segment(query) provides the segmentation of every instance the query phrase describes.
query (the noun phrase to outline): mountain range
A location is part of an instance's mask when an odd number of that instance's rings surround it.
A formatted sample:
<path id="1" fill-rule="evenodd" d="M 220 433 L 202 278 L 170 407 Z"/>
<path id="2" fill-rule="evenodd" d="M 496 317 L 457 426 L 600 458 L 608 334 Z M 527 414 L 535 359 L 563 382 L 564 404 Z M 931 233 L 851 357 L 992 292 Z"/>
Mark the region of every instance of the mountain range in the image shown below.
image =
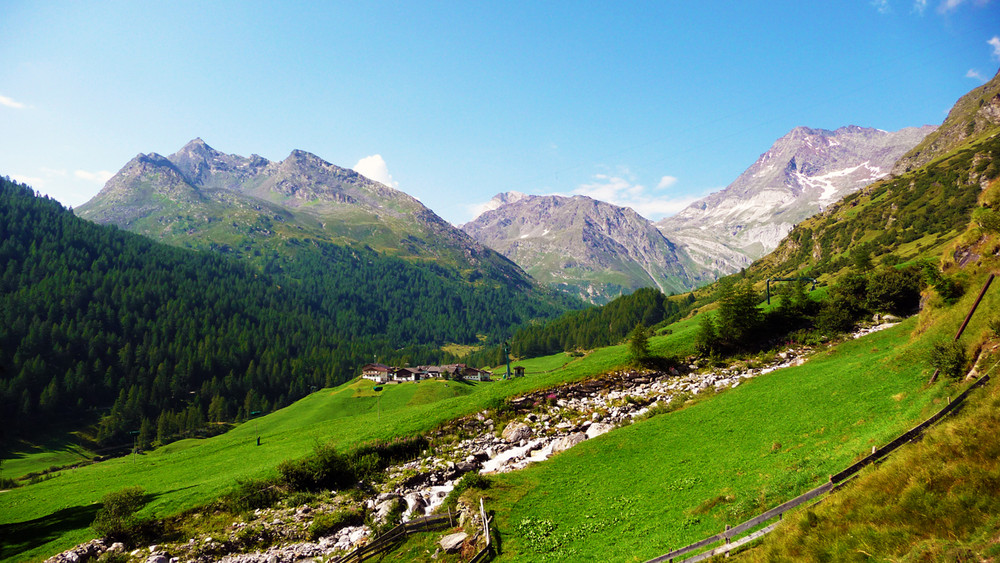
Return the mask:
<path id="1" fill-rule="evenodd" d="M 656 223 L 666 236 L 681 245 L 693 260 L 704 267 L 730 273 L 773 250 L 794 225 L 842 198 L 887 175 L 897 159 L 935 129 L 932 125 L 891 132 L 849 125 L 833 131 L 798 127 L 779 139 L 733 182 L 723 190 L 693 203 L 676 215 Z"/>
<path id="2" fill-rule="evenodd" d="M 278 163 L 256 155 L 246 157 L 218 152 L 198 137 L 167 158 L 155 153 L 137 155 L 112 177 L 95 197 L 75 210 L 78 216 L 97 222 L 116 226 L 176 245 L 211 248 L 265 262 L 290 240 L 314 240 L 343 245 L 360 245 L 395 256 L 456 268 L 468 277 L 528 288 L 533 283 L 517 265 L 450 225 L 411 196 L 298 149 Z"/>
<path id="3" fill-rule="evenodd" d="M 643 287 L 655 287 L 670 294 L 688 291 L 741 268 L 773 249 L 795 224 L 889 173 L 897 159 L 934 131 L 935 127 L 907 128 L 893 133 L 850 125 L 833 131 L 797 127 L 780 139 L 728 187 L 694 203 L 675 216 L 654 224 L 633 210 L 581 196 L 539 196 L 510 191 L 496 196 L 474 220 L 456 229 L 410 195 L 298 149 L 277 163 L 256 155 L 245 157 L 216 151 L 198 137 L 172 155 L 139 154 L 110 179 L 98 195 L 75 211 L 80 217 L 113 225 L 179 246 L 207 248 L 243 257 L 268 268 L 299 251 L 289 241 L 309 240 L 365 247 L 393 256 L 452 268 L 467 280 L 531 289 L 537 282 L 596 304 Z"/>
<path id="4" fill-rule="evenodd" d="M 537 280 L 594 303 L 601 303 L 643 287 L 654 287 L 668 294 L 687 291 L 715 278 L 707 278 L 649 221 L 631 209 L 581 196 L 536 196 L 511 192 L 496 196 L 487 207 L 493 207 L 461 228 L 478 241 L 498 251 L 521 266 Z"/>
<path id="5" fill-rule="evenodd" d="M 798 127 L 781 138 L 729 186 L 690 205 L 677 215 L 653 224 L 630 209 L 582 197 L 534 196 L 511 191 L 494 197 L 481 215 L 461 227 L 474 238 L 516 262 L 538 280 L 597 304 L 640 287 L 656 287 L 665 292 L 684 292 L 739 270 L 776 247 L 795 224 L 888 174 L 895 161 L 933 131 L 936 127 L 907 128 L 893 133 L 850 125 L 833 131 Z"/>

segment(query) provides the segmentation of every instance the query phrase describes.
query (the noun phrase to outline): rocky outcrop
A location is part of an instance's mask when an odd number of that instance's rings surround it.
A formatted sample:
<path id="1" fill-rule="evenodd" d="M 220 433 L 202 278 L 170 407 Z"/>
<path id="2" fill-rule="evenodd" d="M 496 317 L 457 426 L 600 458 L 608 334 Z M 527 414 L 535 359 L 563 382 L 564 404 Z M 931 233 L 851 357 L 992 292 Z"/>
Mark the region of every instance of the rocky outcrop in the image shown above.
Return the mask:
<path id="1" fill-rule="evenodd" d="M 464 543 L 468 538 L 469 534 L 462 532 L 458 532 L 456 533 L 447 535 L 439 540 L 440 547 L 446 552 L 451 553 L 459 551 Z"/>
<path id="2" fill-rule="evenodd" d="M 531 430 L 524 422 L 514 421 L 509 424 L 502 432 L 501 437 L 503 440 L 509 443 L 519 443 L 531 436 Z"/>

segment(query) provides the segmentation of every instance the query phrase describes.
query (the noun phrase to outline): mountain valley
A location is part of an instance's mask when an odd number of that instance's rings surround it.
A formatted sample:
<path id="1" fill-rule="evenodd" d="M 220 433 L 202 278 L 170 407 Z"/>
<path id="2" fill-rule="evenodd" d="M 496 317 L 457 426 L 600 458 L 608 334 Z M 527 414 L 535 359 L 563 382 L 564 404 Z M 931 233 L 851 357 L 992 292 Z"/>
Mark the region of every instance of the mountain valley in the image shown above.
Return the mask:
<path id="1" fill-rule="evenodd" d="M 648 560 L 701 540 L 831 482 L 832 476 L 941 410 L 975 381 L 988 382 L 1000 365 L 1000 293 L 990 283 L 1000 267 L 1000 76 L 962 97 L 941 126 L 890 132 L 851 126 L 832 131 L 796 127 L 726 189 L 655 225 L 628 209 L 586 198 L 502 193 L 485 213 L 459 231 L 407 194 L 299 150 L 280 162 L 220 153 L 197 138 L 169 157 L 142 153 L 120 170 L 94 199 L 73 212 L 8 178 L 0 184 L 0 394 L 5 432 L 0 497 L 0 559 L 15 561 L 220 561 L 285 561 L 282 545 L 311 543 L 306 557 L 334 560 L 356 546 L 393 540 L 381 559 L 457 563 L 480 557 L 486 527 L 495 541 L 486 551 L 496 561 Z M 988 435 L 1000 397 L 990 381 L 927 437 L 838 486 L 822 504 L 810 503 L 772 526 L 752 528 L 763 537 L 734 555 L 752 560 L 989 560 L 997 555 L 996 442 Z M 68 411 L 77 436 L 101 432 L 129 455 L 61 465 L 28 476 L 55 447 L 35 430 Z M 493 371 L 493 382 L 446 379 L 383 385 L 356 376 L 363 361 L 401 365 L 474 360 Z M 441 547 L 442 530 L 400 534 L 395 526 L 431 506 L 449 516 L 448 536 L 465 533 L 455 553 Z M 115 549 L 65 551 L 99 536 Z M 110 510 L 129 493 L 137 500 L 126 515 Z M 441 348 L 464 343 L 472 351 L 460 359 Z M 510 452 L 517 471 L 494 471 Z M 558 438 L 576 444 L 551 456 Z M 868 516 L 896 507 L 891 521 Z M 160 420 L 175 436 L 158 436 Z"/>

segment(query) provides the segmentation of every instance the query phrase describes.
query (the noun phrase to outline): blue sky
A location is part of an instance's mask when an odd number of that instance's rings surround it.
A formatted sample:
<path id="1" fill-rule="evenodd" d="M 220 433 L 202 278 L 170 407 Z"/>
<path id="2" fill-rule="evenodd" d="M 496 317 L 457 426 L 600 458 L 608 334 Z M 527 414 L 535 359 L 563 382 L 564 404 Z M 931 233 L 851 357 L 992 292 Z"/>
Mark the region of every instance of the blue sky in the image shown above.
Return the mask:
<path id="1" fill-rule="evenodd" d="M 53 2 L 0 0 L 0 171 L 74 207 L 98 192 L 105 180 L 138 153 L 171 154 L 196 136 L 222 152 L 281 160 L 294 149 L 307 150 L 335 164 L 359 170 L 413 195 L 453 224 L 471 220 L 475 208 L 500 192 L 584 194 L 631 207 L 654 221 L 731 182 L 786 132 L 799 125 L 830 129 L 852 124 L 890 130 L 941 122 L 957 98 L 995 75 L 1000 64 L 1000 0 L 888 0 L 849 2 L 468 2 Z"/>

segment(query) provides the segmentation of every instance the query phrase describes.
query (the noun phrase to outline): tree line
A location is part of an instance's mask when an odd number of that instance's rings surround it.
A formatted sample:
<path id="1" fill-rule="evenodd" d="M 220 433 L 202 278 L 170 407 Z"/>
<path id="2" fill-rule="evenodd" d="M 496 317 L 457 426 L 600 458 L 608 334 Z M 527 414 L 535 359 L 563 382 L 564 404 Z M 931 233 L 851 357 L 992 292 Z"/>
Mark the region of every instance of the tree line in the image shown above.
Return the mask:
<path id="1" fill-rule="evenodd" d="M 695 300 L 692 294 L 671 298 L 654 288 L 641 288 L 630 294 L 619 297 L 603 306 L 568 312 L 555 319 L 520 328 L 509 338 L 510 355 L 517 357 L 537 357 L 565 351 L 603 347 L 621 343 L 636 326 L 652 327 L 663 326 L 681 318 Z M 489 347 L 466 357 L 466 361 L 479 365 L 499 365 L 503 360 L 502 345 Z"/>
<path id="2" fill-rule="evenodd" d="M 829 296 L 820 302 L 807 295 L 805 281 L 786 282 L 775 286 L 776 305 L 768 310 L 759 308 L 762 298 L 749 281 L 733 275 L 718 281 L 715 295 L 718 306 L 716 312 L 702 314 L 696 341 L 697 352 L 707 356 L 725 356 L 767 350 L 782 341 L 800 341 L 832 336 L 849 331 L 864 318 L 877 313 L 903 316 L 918 310 L 922 287 L 942 277 L 936 268 L 911 264 L 904 267 L 885 266 L 867 271 L 854 269 L 840 277 L 829 290 Z"/>
<path id="3" fill-rule="evenodd" d="M 174 248 L 112 227 L 96 225 L 78 218 L 58 203 L 4 177 L 0 181 L 0 423 L 5 439 L 34 432 L 55 421 L 72 427 L 96 422 L 96 440 L 101 444 L 129 443 L 135 431 L 146 444 L 203 431 L 214 422 L 247 419 L 252 413 L 280 408 L 317 388 L 342 383 L 355 375 L 359 366 L 375 358 L 389 363 L 442 363 L 456 360 L 439 349 L 446 342 L 474 343 L 478 336 L 561 311 L 560 304 L 547 302 L 522 289 L 470 284 L 455 272 L 433 270 L 369 250 L 317 244 L 319 253 L 303 253 L 268 271 L 217 254 Z"/>

